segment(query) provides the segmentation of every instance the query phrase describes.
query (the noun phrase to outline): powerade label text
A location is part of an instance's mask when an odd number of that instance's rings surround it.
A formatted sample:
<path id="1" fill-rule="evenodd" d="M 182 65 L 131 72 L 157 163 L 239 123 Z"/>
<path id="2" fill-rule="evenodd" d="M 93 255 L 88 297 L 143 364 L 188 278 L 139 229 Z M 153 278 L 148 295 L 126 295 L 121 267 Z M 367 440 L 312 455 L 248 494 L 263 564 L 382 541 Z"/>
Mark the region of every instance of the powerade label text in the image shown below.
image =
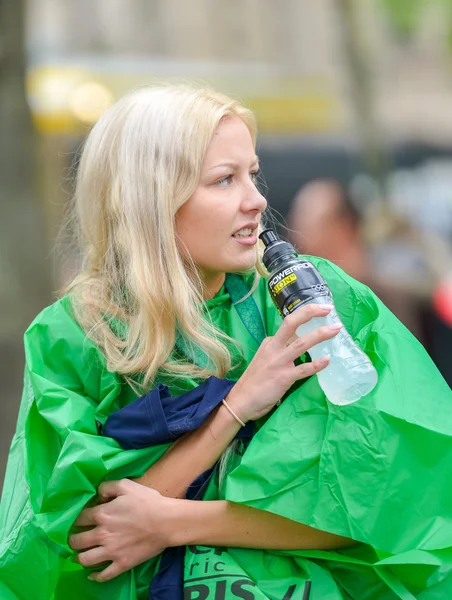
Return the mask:
<path id="1" fill-rule="evenodd" d="M 308 262 L 300 262 L 288 267 L 274 275 L 270 281 L 269 280 L 269 284 L 270 290 L 274 286 L 284 278 L 302 269 L 314 269 L 313 265 Z"/>
<path id="2" fill-rule="evenodd" d="M 292 273 L 281 280 L 277 283 L 275 285 L 273 289 L 273 293 L 275 294 L 279 293 L 282 289 L 288 285 L 289 285 L 295 281 L 296 281 L 296 275 Z"/>
<path id="3" fill-rule="evenodd" d="M 286 316 L 304 304 L 311 302 L 316 297 L 330 295 L 329 288 L 315 267 L 309 262 L 305 261 L 293 264 L 273 274 L 268 283 L 270 293 L 281 315 Z"/>

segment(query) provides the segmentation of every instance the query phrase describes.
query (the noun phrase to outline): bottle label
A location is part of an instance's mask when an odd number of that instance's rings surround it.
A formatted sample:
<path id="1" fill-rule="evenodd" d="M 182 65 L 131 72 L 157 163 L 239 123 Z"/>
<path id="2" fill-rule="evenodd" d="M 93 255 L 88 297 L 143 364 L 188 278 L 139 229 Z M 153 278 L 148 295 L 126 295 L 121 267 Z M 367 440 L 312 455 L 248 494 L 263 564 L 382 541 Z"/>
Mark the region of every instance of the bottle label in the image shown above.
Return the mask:
<path id="1" fill-rule="evenodd" d="M 331 294 L 327 285 L 316 268 L 309 261 L 299 261 L 273 274 L 269 280 L 268 285 L 271 296 L 280 313 L 283 317 L 288 315 L 301 306 L 308 303 L 321 296 L 330 296 Z"/>

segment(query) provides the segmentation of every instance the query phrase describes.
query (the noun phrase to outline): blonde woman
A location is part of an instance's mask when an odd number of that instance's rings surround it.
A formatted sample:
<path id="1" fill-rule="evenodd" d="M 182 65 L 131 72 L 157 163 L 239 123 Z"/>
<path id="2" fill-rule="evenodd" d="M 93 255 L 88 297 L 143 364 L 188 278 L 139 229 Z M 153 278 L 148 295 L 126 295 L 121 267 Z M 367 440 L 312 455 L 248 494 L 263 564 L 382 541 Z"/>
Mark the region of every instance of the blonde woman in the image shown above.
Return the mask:
<path id="1" fill-rule="evenodd" d="M 418 360 L 419 377 L 434 387 L 437 407 L 451 399 L 449 391 L 418 344 L 369 290 L 326 261 L 316 261 L 335 296 L 343 320 L 374 361 L 381 379 L 375 391 L 355 406 L 340 409 L 329 406 L 313 375 L 328 365 L 328 360 L 309 362 L 300 359 L 313 345 L 337 335 L 339 328 L 323 328 L 294 340 L 296 326 L 332 308 L 307 304 L 281 323 L 260 275 L 257 237 L 267 202 L 257 188 L 256 128 L 253 115 L 237 102 L 205 88 L 166 86 L 133 91 L 104 113 L 87 138 L 78 170 L 75 206 L 84 263 L 66 295 L 38 316 L 26 333 L 26 366 L 24 398 L 7 474 L 1 517 L 4 534 L 0 554 L 0 597 L 5 598 L 129 598 L 259 598 L 362 599 L 409 597 L 411 578 L 389 565 L 407 550 L 428 549 L 421 535 L 428 517 L 410 520 L 413 533 L 390 532 L 388 512 L 399 506 L 400 523 L 406 524 L 406 499 L 412 485 L 391 487 L 390 465 L 402 461 L 396 442 L 375 470 L 375 441 L 403 440 L 405 433 L 387 418 L 389 398 L 406 429 L 413 425 L 410 411 L 400 412 L 420 378 L 407 379 L 403 366 L 386 366 L 381 354 L 390 352 L 393 331 L 398 330 L 397 347 Z M 368 498 L 369 470 L 388 496 L 383 507 Z M 413 449 L 408 460 L 419 481 L 425 475 L 422 461 Z M 444 424 L 430 415 L 428 433 L 444 437 Z M 341 450 L 352 439 L 357 446 L 355 454 Z M 430 511 L 446 504 L 445 492 Z"/>

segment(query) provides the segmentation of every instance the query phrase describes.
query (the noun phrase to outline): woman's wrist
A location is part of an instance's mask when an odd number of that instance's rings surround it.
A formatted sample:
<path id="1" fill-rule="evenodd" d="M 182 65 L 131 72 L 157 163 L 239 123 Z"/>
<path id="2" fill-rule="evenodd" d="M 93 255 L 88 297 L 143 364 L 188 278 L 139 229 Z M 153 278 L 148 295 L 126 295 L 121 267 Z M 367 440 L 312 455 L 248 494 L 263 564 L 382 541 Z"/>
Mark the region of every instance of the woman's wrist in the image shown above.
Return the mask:
<path id="1" fill-rule="evenodd" d="M 190 545 L 192 542 L 194 526 L 194 508 L 193 504 L 203 504 L 202 500 L 198 502 L 182 499 L 175 499 L 169 498 L 166 510 L 166 517 L 163 524 L 164 530 L 163 535 L 166 541 L 167 547 Z"/>
<path id="2" fill-rule="evenodd" d="M 196 545 L 201 544 L 208 531 L 212 529 L 211 517 L 215 515 L 220 507 L 219 504 L 226 505 L 226 501 L 217 500 L 212 502 L 191 500 L 172 500 L 173 503 L 169 512 L 168 527 L 167 537 L 169 542 L 168 546 Z"/>
<path id="3" fill-rule="evenodd" d="M 212 425 L 215 425 L 215 429 L 211 428 L 212 434 L 216 435 L 217 429 L 226 430 L 233 436 L 230 441 L 233 439 L 242 426 L 234 415 L 235 410 L 228 401 L 229 395 L 228 395 L 221 404 L 219 404 L 215 417 L 212 422 Z M 225 406 L 226 402 L 228 406 Z M 232 409 L 232 413 L 229 409 Z"/>
<path id="4" fill-rule="evenodd" d="M 224 399 L 228 406 L 236 421 L 239 422 L 239 419 L 242 423 L 246 424 L 248 421 L 253 420 L 248 413 L 246 409 L 245 404 L 242 396 L 239 389 L 236 384 L 227 395 Z"/>
<path id="5" fill-rule="evenodd" d="M 229 404 L 226 399 L 225 397 L 222 401 L 223 405 L 234 419 L 240 426 L 240 427 L 244 427 L 246 424 L 238 415 Z"/>

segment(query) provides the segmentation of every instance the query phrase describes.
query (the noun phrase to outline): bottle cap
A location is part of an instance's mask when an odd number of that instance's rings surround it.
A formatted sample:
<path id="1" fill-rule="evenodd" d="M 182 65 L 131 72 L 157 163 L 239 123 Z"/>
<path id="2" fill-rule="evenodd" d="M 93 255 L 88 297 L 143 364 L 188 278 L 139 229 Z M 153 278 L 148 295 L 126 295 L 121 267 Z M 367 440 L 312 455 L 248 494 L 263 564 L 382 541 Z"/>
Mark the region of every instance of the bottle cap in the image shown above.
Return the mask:
<path id="1" fill-rule="evenodd" d="M 259 236 L 259 237 L 265 245 L 265 247 L 269 246 L 271 243 L 279 241 L 278 238 L 275 233 L 272 229 L 265 229 Z"/>
<path id="2" fill-rule="evenodd" d="M 280 240 L 274 230 L 270 229 L 265 229 L 259 236 L 265 246 L 265 250 L 262 259 L 265 267 L 268 268 L 269 266 L 275 259 L 284 254 L 290 253 L 295 255 L 297 254 L 294 247 L 290 243 Z"/>

